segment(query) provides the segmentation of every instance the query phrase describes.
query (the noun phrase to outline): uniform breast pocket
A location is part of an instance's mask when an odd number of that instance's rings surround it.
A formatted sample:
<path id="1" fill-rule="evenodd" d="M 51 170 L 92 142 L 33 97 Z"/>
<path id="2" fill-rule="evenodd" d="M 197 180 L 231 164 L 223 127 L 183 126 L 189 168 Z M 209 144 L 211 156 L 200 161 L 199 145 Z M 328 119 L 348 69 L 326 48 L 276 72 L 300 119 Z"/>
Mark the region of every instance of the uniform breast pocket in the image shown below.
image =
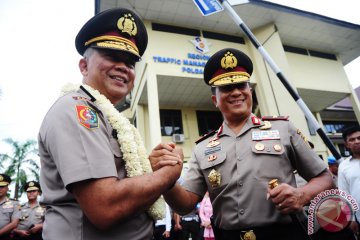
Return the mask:
<path id="1" fill-rule="evenodd" d="M 268 140 L 269 141 L 264 141 L 252 142 L 251 149 L 252 147 L 252 152 L 258 155 L 258 154 L 275 155 L 282 155 L 284 152 L 284 147 L 281 143 L 280 141 Z"/>
<path id="2" fill-rule="evenodd" d="M 207 183 L 209 190 L 210 188 L 212 192 L 217 192 L 221 190 L 227 183 L 229 179 L 227 178 L 226 173 L 226 168 L 224 167 L 224 163 L 226 159 L 226 152 L 218 152 L 220 153 L 215 153 L 210 155 L 204 156 L 204 157 L 200 162 L 200 168 L 202 171 Z"/>
<path id="3" fill-rule="evenodd" d="M 279 140 L 266 140 L 264 141 L 252 142 L 251 148 L 253 155 L 252 160 L 253 170 L 255 174 L 255 178 L 259 180 L 269 181 L 271 179 L 279 176 L 279 171 L 286 169 L 289 163 L 288 159 L 286 155 L 285 148 Z"/>
<path id="4" fill-rule="evenodd" d="M 24 209 L 22 210 L 21 211 L 21 217 L 22 219 L 26 219 L 29 215 L 28 211 Z"/>
<path id="5" fill-rule="evenodd" d="M 1 208 L 2 213 L 10 219 L 13 214 L 14 210 L 12 206 L 10 207 L 6 206 L 5 208 L 4 206 L 2 210 Z"/>
<path id="6" fill-rule="evenodd" d="M 44 216 L 44 212 L 45 212 L 43 208 L 39 207 L 38 207 L 35 212 L 36 219 L 37 218 L 42 218 Z"/>

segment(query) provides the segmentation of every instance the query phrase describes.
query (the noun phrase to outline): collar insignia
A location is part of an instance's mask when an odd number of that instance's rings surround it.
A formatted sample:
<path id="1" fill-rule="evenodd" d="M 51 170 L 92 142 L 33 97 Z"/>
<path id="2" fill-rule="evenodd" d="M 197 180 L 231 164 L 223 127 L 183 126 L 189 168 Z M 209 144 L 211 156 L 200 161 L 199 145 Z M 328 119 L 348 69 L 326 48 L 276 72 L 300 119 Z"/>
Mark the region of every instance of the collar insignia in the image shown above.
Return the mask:
<path id="1" fill-rule="evenodd" d="M 251 119 L 253 124 L 256 125 L 260 125 L 261 123 L 260 119 L 258 117 L 254 116 L 252 116 Z"/>

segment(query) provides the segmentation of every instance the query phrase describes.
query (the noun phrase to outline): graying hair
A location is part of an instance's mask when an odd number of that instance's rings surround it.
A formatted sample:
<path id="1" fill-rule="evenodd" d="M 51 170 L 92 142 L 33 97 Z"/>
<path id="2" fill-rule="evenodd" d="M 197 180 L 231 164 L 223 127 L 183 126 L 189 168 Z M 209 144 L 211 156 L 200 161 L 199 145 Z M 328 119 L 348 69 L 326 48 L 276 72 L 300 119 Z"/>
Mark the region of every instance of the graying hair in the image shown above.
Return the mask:
<path id="1" fill-rule="evenodd" d="M 83 54 L 83 58 L 85 59 L 89 59 L 90 56 L 95 52 L 96 52 L 96 49 L 90 47 L 88 48 L 87 48 Z"/>

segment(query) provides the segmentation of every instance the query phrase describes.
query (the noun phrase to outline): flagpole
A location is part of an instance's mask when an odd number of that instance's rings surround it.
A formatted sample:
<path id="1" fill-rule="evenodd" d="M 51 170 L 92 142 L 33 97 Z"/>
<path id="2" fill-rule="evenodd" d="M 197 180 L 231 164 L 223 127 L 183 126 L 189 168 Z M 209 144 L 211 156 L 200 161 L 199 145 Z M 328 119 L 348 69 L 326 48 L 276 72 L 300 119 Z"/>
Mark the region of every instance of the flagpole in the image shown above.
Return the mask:
<path id="1" fill-rule="evenodd" d="M 320 126 L 310 110 L 305 103 L 291 85 L 284 74 L 281 71 L 277 64 L 273 61 L 271 57 L 266 50 L 256 38 L 255 36 L 228 2 L 227 0 L 220 0 L 220 1 L 230 16 L 241 29 L 260 53 L 264 59 L 269 65 L 274 72 L 301 109 L 305 115 L 311 126 L 314 127 L 319 135 L 330 151 L 337 160 L 341 159 L 341 155 L 340 155 L 335 147 L 324 131 Z"/>

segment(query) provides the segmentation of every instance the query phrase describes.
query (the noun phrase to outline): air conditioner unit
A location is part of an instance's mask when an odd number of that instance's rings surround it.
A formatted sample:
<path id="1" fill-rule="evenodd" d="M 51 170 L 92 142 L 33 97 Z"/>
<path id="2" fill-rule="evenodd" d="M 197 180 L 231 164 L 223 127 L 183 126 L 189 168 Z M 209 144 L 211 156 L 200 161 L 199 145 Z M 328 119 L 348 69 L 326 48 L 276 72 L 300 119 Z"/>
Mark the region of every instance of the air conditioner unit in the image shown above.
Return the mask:
<path id="1" fill-rule="evenodd" d="M 184 134 L 173 134 L 172 137 L 173 142 L 176 143 L 183 143 L 184 141 Z"/>

